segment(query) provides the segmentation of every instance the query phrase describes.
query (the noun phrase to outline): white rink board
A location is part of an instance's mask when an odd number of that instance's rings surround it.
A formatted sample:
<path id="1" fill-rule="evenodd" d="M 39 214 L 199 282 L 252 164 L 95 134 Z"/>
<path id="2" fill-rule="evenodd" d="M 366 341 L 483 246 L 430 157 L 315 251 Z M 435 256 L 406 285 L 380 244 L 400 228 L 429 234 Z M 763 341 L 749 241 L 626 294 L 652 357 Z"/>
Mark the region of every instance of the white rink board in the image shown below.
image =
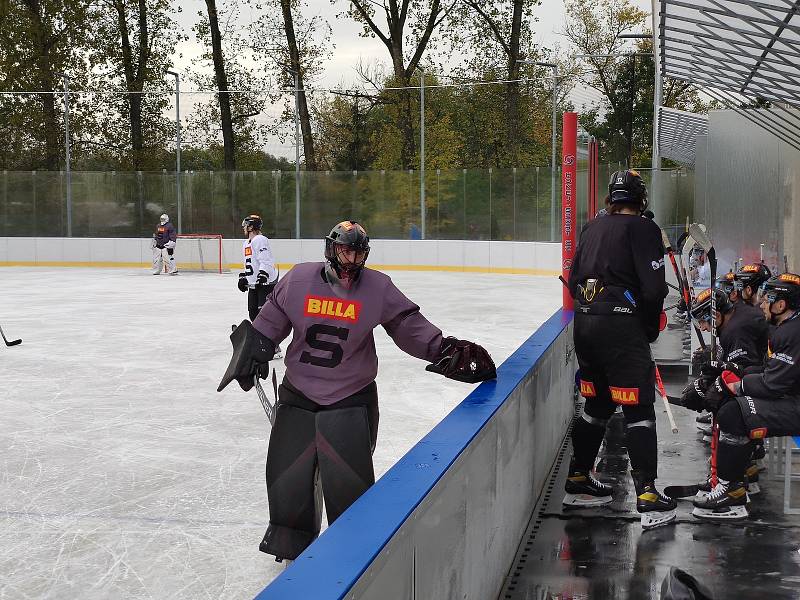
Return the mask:
<path id="1" fill-rule="evenodd" d="M 257 548 L 268 522 L 263 468 L 269 431 L 264 413 L 253 392 L 246 394 L 234 385 L 220 394 L 214 391 L 230 357 L 229 326 L 245 317 L 246 299 L 236 288 L 236 275 L 150 276 L 145 269 L 64 269 L 0 267 L 3 284 L 0 324 L 9 338 L 24 338 L 21 346 L 0 349 L 3 369 L 0 373 L 0 447 L 4 448 L 0 470 L 0 598 L 253 598 L 282 568 Z M 485 345 L 499 365 L 561 304 L 561 283 L 554 277 L 468 273 L 390 272 L 395 282 L 444 333 L 473 339 Z M 375 456 L 376 475 L 380 476 L 474 388 L 424 371 L 424 363 L 400 352 L 380 327 L 375 333 L 379 359 L 380 428 Z"/>

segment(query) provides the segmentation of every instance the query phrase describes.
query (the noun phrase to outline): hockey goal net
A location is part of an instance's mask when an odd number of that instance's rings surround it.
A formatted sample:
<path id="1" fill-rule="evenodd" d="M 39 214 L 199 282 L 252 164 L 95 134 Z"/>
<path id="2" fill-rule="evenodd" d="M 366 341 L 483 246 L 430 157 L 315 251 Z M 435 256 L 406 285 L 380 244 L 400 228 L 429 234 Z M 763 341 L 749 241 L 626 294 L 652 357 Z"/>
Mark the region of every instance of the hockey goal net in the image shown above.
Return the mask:
<path id="1" fill-rule="evenodd" d="M 229 272 L 228 265 L 224 251 L 223 238 L 222 234 L 178 234 L 175 252 L 179 271 L 194 272 L 217 273 Z"/>

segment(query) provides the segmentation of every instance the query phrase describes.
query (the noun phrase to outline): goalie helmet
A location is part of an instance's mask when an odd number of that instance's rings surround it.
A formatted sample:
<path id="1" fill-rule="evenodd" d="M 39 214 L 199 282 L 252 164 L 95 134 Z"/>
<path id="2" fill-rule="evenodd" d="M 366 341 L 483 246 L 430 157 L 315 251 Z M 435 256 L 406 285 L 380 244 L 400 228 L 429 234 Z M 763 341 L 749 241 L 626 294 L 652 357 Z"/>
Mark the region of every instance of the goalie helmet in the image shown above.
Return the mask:
<path id="1" fill-rule="evenodd" d="M 163 225 L 169 222 L 169 216 L 165 213 L 160 216 L 160 224 Z"/>
<path id="2" fill-rule="evenodd" d="M 647 206 L 647 190 L 645 184 L 637 170 L 630 169 L 623 171 L 618 171 L 612 174 L 608 187 L 610 204 L 624 203 L 638 205 L 642 213 Z"/>
<path id="3" fill-rule="evenodd" d="M 358 222 L 347 220 L 337 224 L 325 238 L 325 255 L 328 265 L 328 272 L 346 287 L 357 279 L 366 262 L 370 250 L 369 239 L 365 230 Z"/>
<path id="4" fill-rule="evenodd" d="M 242 224 L 242 228 L 249 227 L 255 230 L 261 230 L 263 226 L 263 221 L 260 216 L 255 214 L 251 214 L 243 219 Z"/>
<path id="5" fill-rule="evenodd" d="M 702 321 L 711 322 L 712 293 L 712 289 L 705 289 L 700 292 L 692 303 L 690 311 L 692 318 L 698 321 Z M 715 309 L 722 315 L 728 314 L 734 307 L 727 295 L 721 289 L 715 289 L 713 292 L 715 296 Z"/>
<path id="6" fill-rule="evenodd" d="M 734 283 L 736 289 L 741 292 L 745 286 L 749 286 L 755 293 L 772 275 L 770 270 L 764 263 L 755 263 L 742 266 L 735 274 Z"/>

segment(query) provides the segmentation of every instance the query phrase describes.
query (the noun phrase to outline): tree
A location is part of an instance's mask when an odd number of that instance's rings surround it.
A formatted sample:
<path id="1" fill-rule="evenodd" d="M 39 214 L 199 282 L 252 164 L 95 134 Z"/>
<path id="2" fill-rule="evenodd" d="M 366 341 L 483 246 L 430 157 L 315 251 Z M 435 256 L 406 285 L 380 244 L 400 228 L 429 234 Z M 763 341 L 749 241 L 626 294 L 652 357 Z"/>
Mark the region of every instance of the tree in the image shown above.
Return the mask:
<path id="1" fill-rule="evenodd" d="M 505 85 L 505 134 L 508 158 L 514 165 L 518 162 L 521 142 L 520 137 L 520 85 L 519 80 L 522 66 L 519 61 L 524 58 L 535 58 L 536 54 L 529 23 L 533 22 L 533 8 L 541 3 L 541 0 L 464 0 L 462 11 L 466 24 L 466 35 L 472 38 L 474 48 L 489 45 L 498 47 L 500 54 L 490 53 L 505 59 L 505 77 L 510 82 Z"/>
<path id="2" fill-rule="evenodd" d="M 305 0 L 271 0 L 265 5 L 258 3 L 259 7 L 266 8 L 266 13 L 253 23 L 250 30 L 250 38 L 256 56 L 271 66 L 277 73 L 277 80 L 281 88 L 288 89 L 295 87 L 294 73 L 298 75 L 297 85 L 300 91 L 297 95 L 298 114 L 302 138 L 304 162 L 306 170 L 318 169 L 308 96 L 306 86 L 321 73 L 323 59 L 329 55 L 328 47 L 331 31 L 330 25 L 318 16 L 308 18 L 302 13 L 307 7 Z M 295 97 L 292 93 L 290 102 L 287 96 L 283 120 L 285 125 L 293 118 Z M 285 131 L 281 131 L 282 137 L 286 135 Z"/>
<path id="3" fill-rule="evenodd" d="M 402 145 L 400 149 L 398 166 L 403 169 L 411 168 L 416 150 L 410 92 L 409 87 L 411 79 L 427 49 L 433 33 L 454 7 L 456 0 L 450 2 L 439 0 L 350 0 L 346 15 L 363 25 L 362 35 L 366 37 L 375 36 L 387 47 L 391 59 L 393 76 L 391 86 L 399 88 L 393 95 L 399 108 L 396 121 L 396 125 L 402 136 Z M 386 20 L 386 30 L 381 29 L 376 20 L 376 7 L 381 9 Z"/>
<path id="4" fill-rule="evenodd" d="M 231 108 L 229 95 L 225 61 L 222 48 L 222 37 L 220 31 L 217 11 L 216 0 L 206 0 L 208 19 L 208 30 L 210 34 L 216 86 L 219 91 L 218 96 L 219 108 L 224 150 L 224 170 L 236 171 L 235 144 Z"/>
<path id="5" fill-rule="evenodd" d="M 98 4 L 93 20 L 96 24 L 96 66 L 103 70 L 98 79 L 105 87 L 114 88 L 123 84 L 127 94 L 111 97 L 104 118 L 102 147 L 114 150 L 121 166 L 137 170 L 159 168 L 164 158 L 166 140 L 173 137 L 172 128 L 163 114 L 168 105 L 169 95 L 156 93 L 166 91 L 165 72 L 171 65 L 171 57 L 178 42 L 182 39 L 172 15 L 169 0 L 104 0 Z M 127 130 L 123 131 L 119 124 L 119 115 L 127 122 Z M 127 141 L 130 145 L 121 146 L 119 140 Z"/>
<path id="6" fill-rule="evenodd" d="M 80 50 L 86 46 L 86 18 L 89 0 L 20 0 L 4 7 L 2 13 L 3 22 L 0 28 L 0 78 L 2 89 L 10 91 L 41 91 L 36 95 L 4 96 L 0 101 L 0 128 L 4 142 L 0 151 L 3 167 L 58 170 L 60 159 L 64 152 L 63 139 L 63 109 L 58 106 L 60 98 L 53 92 L 61 89 L 62 73 L 68 73 L 74 85 L 84 86 L 88 75 L 85 61 L 81 59 Z M 85 123 L 80 99 L 71 96 L 73 119 L 70 124 L 73 132 L 80 132 Z"/>

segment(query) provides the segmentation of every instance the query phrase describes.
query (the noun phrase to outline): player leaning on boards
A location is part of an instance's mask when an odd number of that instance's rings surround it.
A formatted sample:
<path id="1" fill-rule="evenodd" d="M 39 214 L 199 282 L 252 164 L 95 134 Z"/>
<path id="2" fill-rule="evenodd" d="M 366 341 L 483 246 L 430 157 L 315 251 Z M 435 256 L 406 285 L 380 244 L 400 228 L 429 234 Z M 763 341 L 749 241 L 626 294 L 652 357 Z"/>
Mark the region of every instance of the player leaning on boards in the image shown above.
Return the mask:
<path id="1" fill-rule="evenodd" d="M 460 381 L 474 383 L 496 377 L 494 363 L 482 346 L 444 335 L 420 313 L 419 307 L 403 295 L 387 275 L 364 267 L 371 247 L 364 227 L 353 221 L 344 221 L 335 226 L 325 240 L 325 262 L 300 263 L 281 278 L 252 325 L 245 320 L 231 336 L 235 353 L 218 389 L 236 379 L 245 392 L 253 386 L 253 377 L 259 369 L 263 375 L 277 345 L 292 333 L 285 360 L 286 372 L 280 388 L 276 416 L 269 442 L 266 470 L 270 523 L 259 549 L 280 559 L 294 559 L 320 534 L 321 504 L 316 482 L 320 482 L 330 524 L 375 482 L 372 457 L 378 434 L 377 358 L 372 330 L 381 324 L 397 345 L 408 354 L 432 363 L 426 369 Z"/>
<path id="2" fill-rule="evenodd" d="M 655 425 L 655 367 L 649 346 L 657 337 L 664 324 L 663 301 L 668 292 L 665 280 L 664 250 L 660 228 L 652 220 L 641 217 L 647 205 L 647 190 L 638 172 L 629 170 L 613 173 L 609 185 L 608 216 L 590 221 L 583 227 L 570 275 L 569 288 L 575 302 L 574 342 L 580 370 L 580 392 L 586 398 L 583 414 L 577 421 L 572 431 L 573 453 L 566 485 L 565 505 L 590 507 L 612 501 L 612 488 L 594 479 L 592 469 L 606 431 L 606 426 L 617 405 L 621 405 L 625 416 L 627 445 L 637 497 L 637 508 L 644 528 L 652 528 L 674 521 L 676 503 L 658 492 L 654 483 L 657 476 L 657 439 Z"/>
<path id="3" fill-rule="evenodd" d="M 167 272 L 170 276 L 177 273 L 177 266 L 174 255 L 174 250 L 176 245 L 177 233 L 167 214 L 160 215 L 160 223 L 153 236 L 153 275 L 159 275 L 163 271 L 164 261 L 163 251 L 166 250 Z"/>
<path id="4" fill-rule="evenodd" d="M 259 215 L 250 215 L 242 221 L 243 232 L 246 238 L 243 244 L 244 272 L 240 272 L 237 285 L 239 290 L 248 293 L 247 301 L 249 318 L 253 321 L 277 283 L 278 273 L 268 239 L 261 232 L 263 221 Z"/>
<path id="5" fill-rule="evenodd" d="M 724 370 L 709 387 L 702 398 L 704 408 L 716 413 L 720 430 L 717 459 L 718 484 L 708 495 L 694 500 L 696 508 L 693 514 L 700 519 L 715 521 L 733 521 L 748 517 L 745 473 L 752 454 L 754 441 L 770 437 L 800 434 L 800 312 L 800 275 L 785 273 L 768 279 L 759 293 L 761 308 L 765 317 L 774 326 L 770 335 L 766 362 L 762 372 L 745 374 L 730 364 L 723 365 Z M 688 408 L 700 409 L 699 404 L 689 403 Z"/>

